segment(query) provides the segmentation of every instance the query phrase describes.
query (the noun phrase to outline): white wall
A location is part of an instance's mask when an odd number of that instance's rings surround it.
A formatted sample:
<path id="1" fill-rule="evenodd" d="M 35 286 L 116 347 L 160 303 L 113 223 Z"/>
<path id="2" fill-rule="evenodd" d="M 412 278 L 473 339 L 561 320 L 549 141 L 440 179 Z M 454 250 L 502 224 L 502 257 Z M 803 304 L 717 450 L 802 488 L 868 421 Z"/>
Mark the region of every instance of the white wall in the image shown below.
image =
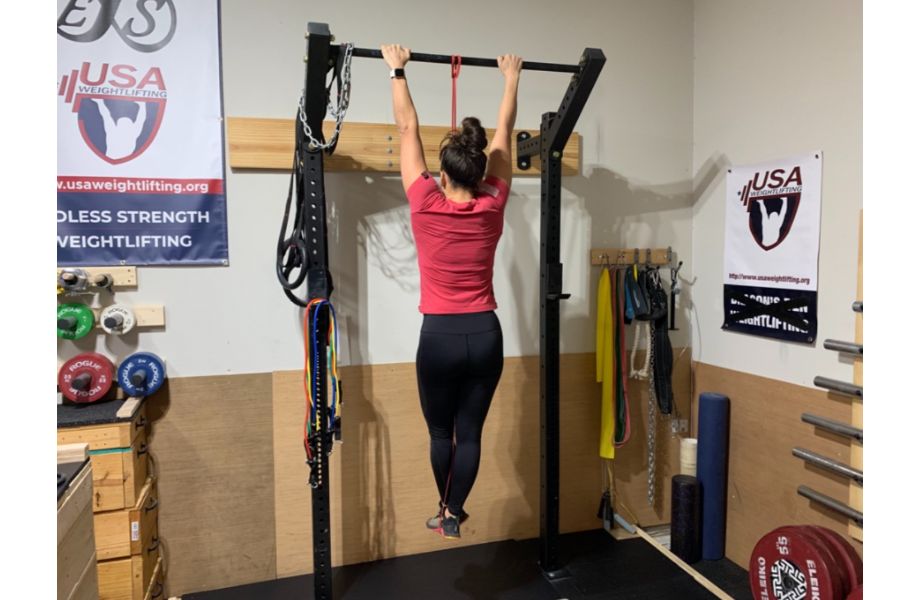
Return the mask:
<path id="1" fill-rule="evenodd" d="M 858 220 L 862 199 L 862 8 L 859 0 L 765 0 L 751 3 L 732 0 L 696 0 L 694 16 L 694 57 L 693 166 L 694 170 L 693 247 L 696 281 L 692 289 L 699 320 L 699 337 L 694 337 L 694 357 L 702 362 L 808 386 L 816 374 L 848 380 L 852 377 L 852 366 L 820 345 L 825 338 L 853 339 L 855 318 L 849 306 L 855 297 Z M 725 169 L 732 164 L 745 164 L 805 153 L 817 149 L 824 150 L 824 164 L 818 299 L 818 344 L 811 347 L 722 331 L 722 277 L 725 199 Z"/>
<path id="2" fill-rule="evenodd" d="M 564 178 L 563 243 L 565 290 L 573 295 L 563 306 L 563 352 L 593 351 L 594 289 L 598 270 L 588 265 L 588 250 L 594 246 L 672 246 L 685 263 L 682 275 L 693 276 L 691 260 L 692 3 L 682 0 L 660 0 L 491 2 L 476 0 L 453 4 L 391 2 L 224 1 L 222 19 L 225 114 L 231 116 L 293 117 L 303 78 L 304 29 L 307 21 L 328 22 L 338 41 L 354 41 L 367 48 L 394 41 L 422 51 L 492 57 L 511 51 L 533 59 L 572 63 L 586 46 L 603 48 L 609 60 L 576 128 L 583 137 L 583 175 Z M 121 301 L 166 304 L 167 326 L 164 331 L 136 334 L 125 339 L 101 338 L 97 348 L 119 359 L 137 348 L 158 352 L 167 360 L 172 377 L 302 368 L 303 351 L 298 310 L 284 297 L 274 275 L 274 250 L 288 182 L 285 174 L 228 172 L 229 268 L 141 268 L 138 292 L 118 294 Z M 344 363 L 357 364 L 413 361 L 421 317 L 418 313 L 418 276 L 405 203 L 398 178 L 332 173 L 327 176 L 327 194 L 331 202 L 330 249 L 336 288 L 333 298 L 340 320 Z M 539 178 L 516 178 L 496 262 L 495 285 L 507 356 L 539 353 Z M 348 121 L 392 122 L 387 70 L 381 61 L 356 59 L 353 66 L 354 87 Z M 410 64 L 407 75 L 422 124 L 445 124 L 450 120 L 449 71 L 444 65 Z M 564 75 L 526 72 L 521 83 L 518 126 L 537 129 L 541 113 L 556 109 L 569 79 Z M 497 70 L 468 68 L 461 72 L 459 113 L 480 116 L 486 126 L 493 126 L 502 88 Z M 59 344 L 59 357 L 93 348 L 93 341 Z M 688 344 L 689 322 L 683 310 L 674 344 Z"/>

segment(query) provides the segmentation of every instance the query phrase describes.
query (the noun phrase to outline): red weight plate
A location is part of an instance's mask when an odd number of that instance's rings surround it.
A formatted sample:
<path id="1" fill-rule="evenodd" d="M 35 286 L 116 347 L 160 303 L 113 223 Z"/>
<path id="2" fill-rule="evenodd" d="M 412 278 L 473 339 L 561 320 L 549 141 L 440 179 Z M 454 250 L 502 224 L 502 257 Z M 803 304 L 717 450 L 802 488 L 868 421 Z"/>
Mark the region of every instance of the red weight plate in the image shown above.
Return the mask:
<path id="1" fill-rule="evenodd" d="M 841 600 L 839 585 L 829 564 L 831 557 L 827 551 L 816 544 L 812 537 L 795 528 L 779 528 L 763 536 L 754 548 L 749 564 L 749 579 L 754 600 Z"/>
<path id="2" fill-rule="evenodd" d="M 60 369 L 58 376 L 58 384 L 64 397 L 73 402 L 82 403 L 94 402 L 103 398 L 108 394 L 113 385 L 115 368 L 111 361 L 104 355 L 97 353 L 84 353 L 76 356 L 65 362 Z"/>
<path id="3" fill-rule="evenodd" d="M 848 577 L 851 571 L 854 575 L 850 577 L 853 582 L 853 589 L 863 582 L 863 563 L 862 559 L 853 545 L 842 535 L 826 527 L 817 527 L 821 530 L 830 538 L 837 541 L 837 543 L 842 549 L 846 557 L 845 565 L 848 572 Z"/>
<path id="4" fill-rule="evenodd" d="M 863 600 L 863 587 L 860 583 L 847 597 L 846 600 Z"/>
<path id="5" fill-rule="evenodd" d="M 786 530 L 790 529 L 795 530 L 811 540 L 819 554 L 826 555 L 826 565 L 832 576 L 834 583 L 832 598 L 844 600 L 851 587 L 844 566 L 831 546 L 818 532 L 814 531 L 812 526 L 804 525 L 781 527 L 780 530 Z"/>
<path id="6" fill-rule="evenodd" d="M 831 553 L 837 569 L 842 576 L 842 582 L 843 584 L 842 591 L 844 599 L 849 593 L 858 583 L 855 579 L 855 568 L 850 561 L 843 547 L 839 545 L 839 541 L 832 536 L 827 534 L 826 530 L 820 527 L 811 525 L 801 526 L 822 541 Z"/>

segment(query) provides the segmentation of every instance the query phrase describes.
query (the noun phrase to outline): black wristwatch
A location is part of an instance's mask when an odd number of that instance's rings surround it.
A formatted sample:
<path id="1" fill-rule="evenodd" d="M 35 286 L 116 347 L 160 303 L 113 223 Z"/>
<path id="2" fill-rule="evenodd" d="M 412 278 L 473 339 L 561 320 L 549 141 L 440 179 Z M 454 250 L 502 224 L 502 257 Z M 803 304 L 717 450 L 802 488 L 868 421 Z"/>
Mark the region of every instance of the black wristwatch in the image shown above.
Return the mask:
<path id="1" fill-rule="evenodd" d="M 390 69 L 390 79 L 396 78 L 400 78 L 405 79 L 405 69 L 401 68 Z"/>

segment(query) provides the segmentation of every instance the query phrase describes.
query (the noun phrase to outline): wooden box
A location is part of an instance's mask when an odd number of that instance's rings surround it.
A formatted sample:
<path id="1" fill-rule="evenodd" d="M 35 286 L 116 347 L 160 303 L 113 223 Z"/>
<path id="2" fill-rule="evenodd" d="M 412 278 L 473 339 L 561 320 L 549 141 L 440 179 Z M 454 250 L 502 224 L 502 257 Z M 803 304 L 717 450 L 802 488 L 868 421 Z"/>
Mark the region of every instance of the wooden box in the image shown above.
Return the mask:
<path id="1" fill-rule="evenodd" d="M 158 502 L 155 479 L 148 478 L 134 506 L 124 510 L 96 513 L 94 523 L 97 560 L 107 560 L 141 554 L 144 548 L 149 547 L 152 541 L 157 535 Z"/>
<path id="2" fill-rule="evenodd" d="M 125 509 L 135 506 L 147 479 L 148 471 L 146 433 L 141 429 L 130 446 L 123 448 L 110 448 L 90 451 L 94 477 L 93 484 L 94 489 L 93 510 L 99 512 Z"/>
<path id="3" fill-rule="evenodd" d="M 58 501 L 57 522 L 58 529 L 57 534 L 58 543 L 57 556 L 57 598 L 69 600 L 93 600 L 98 598 L 97 587 L 96 557 L 94 549 L 94 534 L 92 512 L 92 480 L 91 465 L 87 462 L 77 473 Z"/>
<path id="4" fill-rule="evenodd" d="M 98 562 L 99 600 L 144 600 L 148 595 L 148 591 L 153 587 L 155 573 L 159 564 L 159 540 L 153 539 L 142 550 L 141 554 L 119 559 Z"/>
<path id="5" fill-rule="evenodd" d="M 129 419 L 105 423 L 63 427 L 59 424 L 57 436 L 58 444 L 88 443 L 90 451 L 130 447 L 137 436 L 145 428 L 146 422 L 145 406 L 140 405 Z"/>

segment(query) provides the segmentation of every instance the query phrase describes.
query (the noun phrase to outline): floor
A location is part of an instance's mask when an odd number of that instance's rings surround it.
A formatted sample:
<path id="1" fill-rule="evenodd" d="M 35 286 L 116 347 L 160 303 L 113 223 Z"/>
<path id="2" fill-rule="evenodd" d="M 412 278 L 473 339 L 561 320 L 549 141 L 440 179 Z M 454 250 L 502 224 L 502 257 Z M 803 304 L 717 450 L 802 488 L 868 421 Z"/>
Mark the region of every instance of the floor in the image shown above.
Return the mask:
<path id="1" fill-rule="evenodd" d="M 431 599 L 444 600 L 709 600 L 714 596 L 643 539 L 615 540 L 603 529 L 560 536 L 560 558 L 571 576 L 549 584 L 536 564 L 539 540 L 495 542 L 342 567 L 334 569 L 334 599 L 345 600 Z M 306 575 L 214 591 L 183 595 L 183 600 L 289 600 L 313 597 L 312 576 Z M 746 571 L 727 560 L 699 563 L 693 566 L 735 599 L 751 599 Z"/>

